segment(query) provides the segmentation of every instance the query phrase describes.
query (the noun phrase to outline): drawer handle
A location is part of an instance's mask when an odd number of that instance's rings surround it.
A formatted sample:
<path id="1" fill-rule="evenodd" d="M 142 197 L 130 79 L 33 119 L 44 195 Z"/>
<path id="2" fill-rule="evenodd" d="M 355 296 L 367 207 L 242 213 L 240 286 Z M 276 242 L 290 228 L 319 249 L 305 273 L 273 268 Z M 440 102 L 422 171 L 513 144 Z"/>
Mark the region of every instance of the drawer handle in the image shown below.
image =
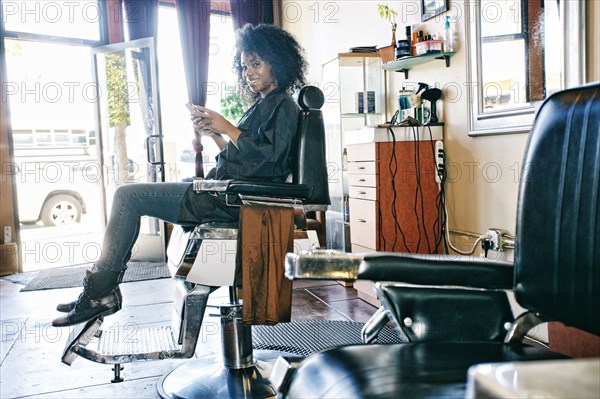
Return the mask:
<path id="1" fill-rule="evenodd" d="M 368 222 L 364 219 L 358 219 L 358 222 L 362 223 L 366 223 Z"/>
<path id="2" fill-rule="evenodd" d="M 366 179 L 358 179 L 359 182 L 366 182 Z"/>
<path id="3" fill-rule="evenodd" d="M 357 167 L 358 170 L 362 170 L 367 169 L 363 166 L 361 166 Z"/>
<path id="4" fill-rule="evenodd" d="M 358 194 L 362 195 L 366 195 L 367 193 L 363 191 L 359 191 Z"/>

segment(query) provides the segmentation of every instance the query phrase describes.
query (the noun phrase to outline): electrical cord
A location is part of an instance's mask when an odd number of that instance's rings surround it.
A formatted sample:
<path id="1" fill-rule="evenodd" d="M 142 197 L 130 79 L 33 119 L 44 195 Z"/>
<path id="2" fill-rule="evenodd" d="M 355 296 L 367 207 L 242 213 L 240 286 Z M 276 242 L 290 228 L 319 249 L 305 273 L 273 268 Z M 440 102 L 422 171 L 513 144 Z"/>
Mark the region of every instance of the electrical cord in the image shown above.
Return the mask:
<path id="1" fill-rule="evenodd" d="M 446 241 L 449 247 L 454 251 L 462 255 L 469 255 L 473 254 L 481 242 L 486 236 L 485 234 L 478 237 L 472 247 L 469 251 L 463 251 L 454 246 L 450 240 L 449 232 L 449 228 L 445 230 L 446 236 Z M 444 203 L 445 212 L 447 215 L 447 210 Z"/>
<path id="2" fill-rule="evenodd" d="M 411 251 L 407 244 L 405 235 L 403 231 L 399 222 L 398 217 L 396 210 L 396 204 L 397 194 L 395 178 L 397 173 L 398 165 L 395 148 L 396 148 L 396 138 L 392 128 L 388 127 L 388 132 L 392 138 L 392 152 L 388 166 L 390 172 L 391 178 L 392 198 L 391 211 L 394 221 L 394 240 L 391 249 L 393 251 L 396 245 L 397 241 L 397 233 L 399 232 L 402 238 L 403 245 L 408 253 L 411 253 Z"/>
<path id="3" fill-rule="evenodd" d="M 447 217 L 448 213 L 445 198 L 445 191 L 446 171 L 445 167 L 446 163 L 446 157 L 444 152 L 442 155 L 444 168 L 442 174 L 441 179 L 441 183 L 439 184 L 440 192 L 438 205 L 438 209 L 442 211 L 442 233 L 444 241 L 446 248 L 446 253 L 448 253 L 448 247 L 457 253 L 463 255 L 472 255 L 475 251 L 481 242 L 486 238 L 485 234 L 478 237 L 473 245 L 470 250 L 464 251 L 458 248 L 451 242 L 449 233 L 449 229 L 447 225 Z"/>
<path id="4" fill-rule="evenodd" d="M 378 230 L 379 237 L 381 241 L 383 250 L 385 251 L 386 249 L 387 242 L 383 233 L 383 229 L 381 228 L 383 221 L 382 212 L 381 207 L 377 207 L 378 209 L 378 224 L 380 227 Z"/>
<path id="5" fill-rule="evenodd" d="M 422 238 L 421 227 L 421 223 L 423 223 L 423 206 L 422 189 L 420 179 L 420 159 L 419 142 L 415 127 L 411 127 L 411 130 L 413 137 L 414 142 L 413 161 L 415 165 L 415 193 L 414 206 L 413 208 L 416 220 L 417 229 L 418 235 L 418 239 L 416 247 L 416 251 L 418 254 Z M 418 204 L 419 194 L 421 194 L 421 204 L 422 216 L 420 221 L 418 210 Z"/>

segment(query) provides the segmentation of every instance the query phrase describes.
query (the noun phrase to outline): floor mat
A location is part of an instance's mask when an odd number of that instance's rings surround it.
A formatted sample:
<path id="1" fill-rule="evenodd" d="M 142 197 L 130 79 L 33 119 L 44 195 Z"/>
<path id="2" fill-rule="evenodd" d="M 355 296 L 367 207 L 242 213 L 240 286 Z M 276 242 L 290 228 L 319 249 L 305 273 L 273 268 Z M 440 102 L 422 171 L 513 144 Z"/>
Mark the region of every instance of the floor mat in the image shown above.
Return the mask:
<path id="1" fill-rule="evenodd" d="M 91 265 L 69 267 L 50 269 L 41 271 L 33 278 L 27 284 L 21 291 L 29 291 L 53 289 L 66 288 L 82 286 L 82 281 L 85 276 L 86 269 L 91 269 Z M 154 262 L 129 262 L 123 280 L 125 282 L 148 280 L 171 277 L 167 264 L 163 262 L 156 263 Z"/>
<path id="2" fill-rule="evenodd" d="M 316 320 L 308 320 L 306 321 L 295 321 L 288 323 L 282 323 L 272 326 L 252 326 L 253 348 L 259 350 L 276 350 L 291 353 L 301 357 L 305 357 L 317 352 L 330 348 L 346 345 L 362 344 L 361 339 L 361 330 L 365 323 L 346 321 Z M 378 343 L 387 344 L 401 343 L 400 337 L 394 330 L 386 326 L 380 332 L 378 336 Z"/>

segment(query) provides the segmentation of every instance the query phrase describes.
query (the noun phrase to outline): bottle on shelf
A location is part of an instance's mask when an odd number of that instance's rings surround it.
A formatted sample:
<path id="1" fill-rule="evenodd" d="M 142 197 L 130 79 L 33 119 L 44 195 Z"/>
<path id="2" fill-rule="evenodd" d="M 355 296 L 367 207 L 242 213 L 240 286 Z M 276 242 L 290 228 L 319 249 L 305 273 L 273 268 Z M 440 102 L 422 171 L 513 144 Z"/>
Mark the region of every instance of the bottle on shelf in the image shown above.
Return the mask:
<path id="1" fill-rule="evenodd" d="M 349 223 L 350 221 L 349 201 L 349 197 L 348 195 L 344 195 L 343 200 L 344 220 L 344 222 Z"/>
<path id="2" fill-rule="evenodd" d="M 414 25 L 411 29 L 411 51 L 413 56 L 417 55 L 416 54 L 416 44 L 418 41 L 418 31 Z"/>
<path id="3" fill-rule="evenodd" d="M 411 32 L 411 26 L 405 26 L 405 40 L 398 40 L 396 49 L 395 50 L 395 59 L 399 59 L 403 57 L 410 56 L 412 55 Z"/>
<path id="4" fill-rule="evenodd" d="M 454 33 L 452 27 L 451 29 L 450 20 L 450 16 L 446 16 L 446 19 L 443 32 L 443 51 L 446 52 L 454 52 Z"/>
<path id="5" fill-rule="evenodd" d="M 343 149 L 342 158 L 342 170 L 345 171 L 347 170 L 348 164 L 347 149 L 345 148 Z"/>

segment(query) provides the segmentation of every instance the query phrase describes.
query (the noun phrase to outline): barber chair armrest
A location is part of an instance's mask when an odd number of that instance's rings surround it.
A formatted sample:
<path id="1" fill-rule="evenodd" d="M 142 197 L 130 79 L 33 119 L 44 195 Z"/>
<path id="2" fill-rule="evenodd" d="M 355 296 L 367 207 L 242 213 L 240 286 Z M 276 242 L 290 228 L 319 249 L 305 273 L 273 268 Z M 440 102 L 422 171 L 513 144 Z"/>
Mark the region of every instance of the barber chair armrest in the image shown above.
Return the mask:
<path id="1" fill-rule="evenodd" d="M 226 192 L 229 185 L 232 180 L 221 180 L 199 179 L 194 179 L 193 182 L 193 190 L 197 192 L 206 192 L 204 191 L 213 192 Z"/>
<path id="2" fill-rule="evenodd" d="M 455 258 L 451 255 L 436 254 L 432 255 L 420 254 L 386 253 L 371 253 L 365 254 L 358 271 L 357 279 L 375 281 L 399 282 L 418 285 L 443 286 L 458 286 L 488 289 L 512 290 L 514 275 L 513 264 L 505 261 L 497 261 L 468 257 Z"/>
<path id="3" fill-rule="evenodd" d="M 282 182 L 281 183 L 275 182 L 247 180 L 210 180 L 201 179 L 193 181 L 193 187 L 194 191 L 199 192 L 207 191 L 212 192 L 221 192 L 225 194 L 233 194 L 241 197 L 245 196 L 290 199 L 301 201 L 311 197 L 312 191 L 312 187 L 308 185 Z"/>
<path id="4" fill-rule="evenodd" d="M 299 254 L 291 253 L 287 254 L 286 263 L 286 276 L 291 279 L 324 279 L 352 281 L 357 279 L 375 281 L 401 282 L 411 284 L 437 286 L 462 286 L 486 289 L 513 289 L 513 267 L 512 263 L 500 261 L 493 261 L 468 257 L 451 258 L 447 255 L 435 255 L 388 253 L 351 254 L 332 250 L 314 250 Z"/>
<path id="5" fill-rule="evenodd" d="M 331 250 L 325 250 L 315 249 L 305 252 L 299 253 L 289 253 L 286 255 L 285 274 L 290 279 L 308 279 L 353 281 L 357 278 L 358 270 L 363 258 L 362 254 L 352 254 Z"/>
<path id="6" fill-rule="evenodd" d="M 304 184 L 267 182 L 260 181 L 240 180 L 231 180 L 226 192 L 229 194 L 236 194 L 242 196 L 251 196 L 268 197 L 292 199 L 303 200 L 309 198 L 312 192 L 312 187 Z"/>

